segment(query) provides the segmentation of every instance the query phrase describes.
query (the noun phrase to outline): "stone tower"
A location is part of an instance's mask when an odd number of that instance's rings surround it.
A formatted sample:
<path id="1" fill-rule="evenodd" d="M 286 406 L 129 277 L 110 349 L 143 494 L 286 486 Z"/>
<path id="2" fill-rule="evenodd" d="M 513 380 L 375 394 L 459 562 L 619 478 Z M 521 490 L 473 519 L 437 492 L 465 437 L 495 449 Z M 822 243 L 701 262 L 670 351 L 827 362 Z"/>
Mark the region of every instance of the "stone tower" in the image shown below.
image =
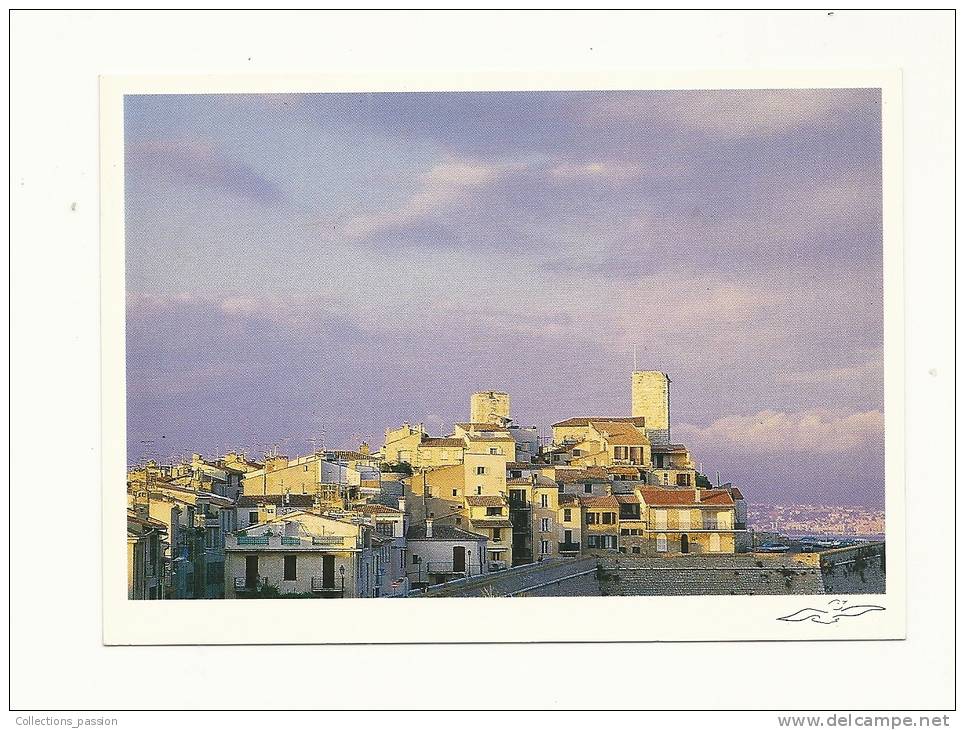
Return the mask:
<path id="1" fill-rule="evenodd" d="M 633 371 L 631 385 L 632 392 L 631 415 L 635 417 L 641 416 L 645 417 L 645 428 L 648 438 L 655 444 L 669 444 L 670 434 L 670 379 L 665 373 L 657 371 Z"/>
<path id="2" fill-rule="evenodd" d="M 487 391 L 473 393 L 470 402 L 470 421 L 474 423 L 492 423 L 503 425 L 510 420 L 510 397 L 506 392 Z"/>

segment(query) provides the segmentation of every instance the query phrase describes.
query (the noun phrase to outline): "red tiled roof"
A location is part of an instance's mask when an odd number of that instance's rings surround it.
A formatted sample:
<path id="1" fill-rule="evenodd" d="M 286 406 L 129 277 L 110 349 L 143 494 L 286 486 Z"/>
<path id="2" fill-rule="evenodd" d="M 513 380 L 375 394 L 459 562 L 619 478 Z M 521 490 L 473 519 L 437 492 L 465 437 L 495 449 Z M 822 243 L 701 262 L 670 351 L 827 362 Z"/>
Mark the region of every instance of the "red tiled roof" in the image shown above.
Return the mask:
<path id="1" fill-rule="evenodd" d="M 474 530 L 477 530 L 489 528 L 506 528 L 510 529 L 514 526 L 508 519 L 498 520 L 489 520 L 475 519 L 471 521 L 471 525 Z"/>
<path id="2" fill-rule="evenodd" d="M 661 453 L 686 453 L 687 451 L 686 446 L 679 444 L 652 444 L 652 452 Z"/>
<path id="3" fill-rule="evenodd" d="M 576 495 L 568 494 L 560 494 L 558 498 L 558 502 L 561 506 L 564 505 L 573 505 L 578 504 L 578 499 Z"/>
<path id="4" fill-rule="evenodd" d="M 618 422 L 627 423 L 643 427 L 646 420 L 642 417 L 578 417 L 572 418 L 553 424 L 552 427 L 584 427 L 589 425 L 591 421 L 608 422 Z"/>
<path id="5" fill-rule="evenodd" d="M 506 506 L 507 503 L 504 497 L 497 495 L 470 495 L 465 498 L 468 505 L 477 507 L 482 506 Z"/>
<path id="6" fill-rule="evenodd" d="M 632 424 L 618 421 L 591 421 L 591 425 L 604 436 L 604 437 L 610 444 L 640 446 L 647 445 L 650 443 L 645 434 Z"/>
<path id="7" fill-rule="evenodd" d="M 555 478 L 557 482 L 568 483 L 578 483 L 592 481 L 610 481 L 605 469 L 601 467 L 588 467 L 581 469 L 567 468 L 569 469 L 559 468 L 555 470 Z"/>
<path id="8" fill-rule="evenodd" d="M 740 490 L 736 487 L 731 487 L 731 494 L 734 500 L 740 500 L 744 499 L 744 498 Z"/>
<path id="9" fill-rule="evenodd" d="M 607 473 L 612 474 L 639 476 L 640 469 L 636 467 L 624 466 L 612 466 L 606 468 Z"/>
<path id="10" fill-rule="evenodd" d="M 618 495 L 613 495 L 617 502 L 621 504 L 640 504 L 640 499 L 634 494 L 616 494 Z"/>
<path id="11" fill-rule="evenodd" d="M 652 506 L 698 505 L 694 489 L 658 489 L 653 488 L 640 490 L 645 503 Z M 710 489 L 700 490 L 700 505 L 723 506 L 733 506 L 733 500 L 731 496 L 726 490 Z"/>
<path id="12" fill-rule="evenodd" d="M 462 448 L 466 446 L 465 441 L 461 438 L 430 438 L 423 441 L 420 445 L 421 447 L 438 448 L 453 448 L 451 447 Z"/>
<path id="13" fill-rule="evenodd" d="M 377 503 L 363 504 L 359 509 L 364 514 L 403 514 L 400 510 L 396 509 Z"/>
<path id="14" fill-rule="evenodd" d="M 600 508 L 611 508 L 616 509 L 619 507 L 619 503 L 614 496 L 581 496 L 579 498 L 582 505 L 587 508 L 597 509 Z"/>

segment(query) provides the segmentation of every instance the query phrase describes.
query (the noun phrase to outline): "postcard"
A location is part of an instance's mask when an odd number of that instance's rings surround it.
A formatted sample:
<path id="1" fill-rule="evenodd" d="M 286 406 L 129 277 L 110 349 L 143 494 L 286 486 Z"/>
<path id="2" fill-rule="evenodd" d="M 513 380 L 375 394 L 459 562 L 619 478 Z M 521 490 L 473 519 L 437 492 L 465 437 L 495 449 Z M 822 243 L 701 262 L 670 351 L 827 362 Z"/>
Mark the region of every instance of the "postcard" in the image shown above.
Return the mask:
<path id="1" fill-rule="evenodd" d="M 905 625 L 900 88 L 897 73 L 822 72 L 637 74 L 111 77 L 101 79 L 104 641 L 108 644 L 203 644 L 901 639 Z"/>

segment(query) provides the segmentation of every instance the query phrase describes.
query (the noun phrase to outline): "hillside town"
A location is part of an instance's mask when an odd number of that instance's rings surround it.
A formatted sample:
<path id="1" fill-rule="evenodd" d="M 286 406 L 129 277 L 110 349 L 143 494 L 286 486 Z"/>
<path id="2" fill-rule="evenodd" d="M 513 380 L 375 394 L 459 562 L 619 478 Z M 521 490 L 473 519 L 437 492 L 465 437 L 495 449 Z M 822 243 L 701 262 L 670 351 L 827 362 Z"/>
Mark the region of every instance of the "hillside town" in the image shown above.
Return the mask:
<path id="1" fill-rule="evenodd" d="M 258 461 L 236 451 L 209 458 L 196 454 L 186 463 L 160 464 L 154 460 L 130 469 L 127 476 L 128 597 L 134 599 L 263 598 L 373 598 L 421 595 L 441 586 L 466 588 L 494 575 L 528 575 L 528 586 L 570 579 L 607 560 L 661 558 L 670 561 L 748 553 L 754 546 L 744 494 L 733 484 L 712 485 L 697 469 L 687 446 L 671 442 L 670 377 L 659 371 L 632 372 L 630 415 L 577 415 L 553 424 L 551 443 L 542 443 L 536 428 L 517 425 L 512 419 L 509 393 L 490 391 L 471 394 L 468 421 L 453 424 L 450 434 L 432 435 L 423 424 L 404 423 L 387 431 L 379 449 L 363 442 L 356 450 L 322 450 L 298 457 L 271 452 Z"/>

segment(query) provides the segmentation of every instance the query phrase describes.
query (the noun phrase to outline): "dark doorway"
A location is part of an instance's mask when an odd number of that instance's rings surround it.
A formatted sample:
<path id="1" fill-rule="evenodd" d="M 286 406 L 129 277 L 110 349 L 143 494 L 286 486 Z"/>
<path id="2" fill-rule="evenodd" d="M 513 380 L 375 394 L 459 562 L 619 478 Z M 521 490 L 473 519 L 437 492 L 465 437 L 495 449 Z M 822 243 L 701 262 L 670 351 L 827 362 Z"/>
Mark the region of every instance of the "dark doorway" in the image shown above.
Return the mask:
<path id="1" fill-rule="evenodd" d="M 322 557 L 322 578 L 323 588 L 330 589 L 335 589 L 335 557 L 331 555 L 326 555 Z"/>
<path id="2" fill-rule="evenodd" d="M 257 588 L 258 580 L 258 555 L 248 555 L 246 558 L 246 562 L 245 585 L 246 590 L 254 590 Z"/>
<path id="3" fill-rule="evenodd" d="M 681 549 L 681 553 L 689 553 L 689 540 L 687 535 L 681 535 L 680 543 Z"/>
<path id="4" fill-rule="evenodd" d="M 466 551 L 464 546 L 455 546 L 453 549 L 453 572 L 459 573 L 460 572 L 465 572 L 466 560 Z"/>

